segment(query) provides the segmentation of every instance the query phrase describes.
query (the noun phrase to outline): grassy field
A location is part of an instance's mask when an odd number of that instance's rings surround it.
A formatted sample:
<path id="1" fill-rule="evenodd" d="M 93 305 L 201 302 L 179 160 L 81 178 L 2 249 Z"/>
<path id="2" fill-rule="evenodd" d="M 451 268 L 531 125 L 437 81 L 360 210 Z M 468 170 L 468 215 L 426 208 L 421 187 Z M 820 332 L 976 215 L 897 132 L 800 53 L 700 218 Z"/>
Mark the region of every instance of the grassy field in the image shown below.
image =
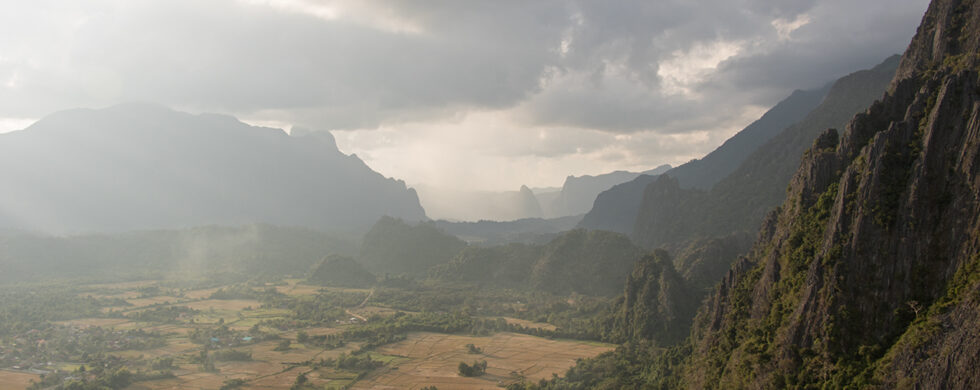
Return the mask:
<path id="1" fill-rule="evenodd" d="M 131 371 L 147 372 L 152 361 L 169 360 L 173 363 L 165 369 L 173 374 L 172 378 L 138 382 L 127 388 L 133 390 L 191 389 L 218 389 L 230 380 L 240 379 L 247 382 L 240 389 L 289 389 L 302 374 L 314 388 L 397 389 L 436 386 L 441 390 L 498 388 L 521 380 L 535 381 L 562 374 L 580 358 L 592 357 L 613 349 L 613 345 L 591 342 L 550 339 L 515 333 L 498 333 L 488 336 L 418 332 L 397 334 L 396 342 L 362 350 L 368 339 L 350 339 L 338 344 L 328 344 L 323 340 L 337 340 L 347 329 L 372 325 L 357 321 L 350 323 L 348 316 L 377 321 L 397 320 L 397 316 L 421 314 L 415 312 L 365 304 L 360 297 L 340 309 L 340 319 L 329 318 L 296 323 L 299 311 L 291 306 L 265 305 L 257 299 L 210 299 L 220 288 L 241 291 L 242 285 L 189 289 L 166 288 L 156 281 L 133 282 L 83 286 L 81 295 L 104 299 L 123 299 L 130 305 L 112 307 L 115 313 L 105 318 L 81 318 L 56 322 L 68 332 L 78 332 L 95 327 L 114 330 L 116 335 L 136 329 L 151 333 L 155 343 L 142 349 L 122 350 L 114 349 L 107 353 L 124 360 Z M 370 297 L 372 289 L 328 288 L 304 284 L 299 278 L 273 284 L 248 286 L 239 296 L 252 297 L 247 288 L 262 293 L 271 287 L 285 295 L 275 299 L 299 302 L 313 302 L 317 294 L 355 293 Z M 0 389 L 24 389 L 40 376 L 22 371 L 0 371 Z M 252 359 L 240 361 L 213 361 L 213 370 L 205 371 L 204 358 L 227 349 L 248 353 Z M 487 365 L 486 375 L 477 377 L 462 377 L 457 373 L 459 362 L 485 361 Z M 347 357 L 367 355 L 379 367 L 353 368 L 339 364 L 342 354 Z M 193 310 L 158 321 L 151 316 L 138 317 L 143 310 L 159 312 L 184 306 Z M 554 325 L 506 317 L 502 317 L 507 323 L 549 331 L 556 330 Z M 54 362 L 49 367 L 71 373 L 80 368 L 80 361 Z M 220 328 L 227 332 L 221 341 L 206 333 Z M 311 338 L 305 343 L 298 342 L 301 331 Z M 479 347 L 480 353 L 471 353 L 468 343 Z"/>
<path id="2" fill-rule="evenodd" d="M 21 372 L 4 370 L 0 370 L 0 389 L 23 389 L 30 385 L 31 381 L 39 379 L 39 375 Z"/>
<path id="3" fill-rule="evenodd" d="M 512 333 L 500 333 L 487 337 L 465 336 L 422 332 L 410 334 L 406 340 L 377 348 L 378 353 L 406 358 L 402 362 L 356 383 L 352 389 L 409 389 L 435 385 L 440 389 L 483 389 L 504 386 L 524 378 L 530 381 L 549 378 L 554 374 L 562 374 L 580 358 L 591 357 L 613 349 L 614 345 L 553 340 Z M 480 377 L 463 377 L 459 375 L 457 369 L 460 362 L 472 363 L 481 360 L 487 361 L 487 374 Z M 472 344 L 483 350 L 480 354 L 469 353 L 467 344 Z"/>

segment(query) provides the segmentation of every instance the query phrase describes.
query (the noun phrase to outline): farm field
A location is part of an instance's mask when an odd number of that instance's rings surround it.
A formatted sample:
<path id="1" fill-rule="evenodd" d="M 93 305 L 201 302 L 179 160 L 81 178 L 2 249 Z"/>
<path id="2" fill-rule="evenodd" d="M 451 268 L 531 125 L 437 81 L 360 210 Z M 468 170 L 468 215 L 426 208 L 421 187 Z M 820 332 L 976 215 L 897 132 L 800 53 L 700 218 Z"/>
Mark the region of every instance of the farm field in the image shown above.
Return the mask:
<path id="1" fill-rule="evenodd" d="M 35 381 L 39 379 L 39 375 L 35 374 L 20 372 L 16 371 L 0 370 L 0 389 L 23 389 L 30 385 L 31 381 Z"/>
<path id="2" fill-rule="evenodd" d="M 575 341 L 553 340 L 513 333 L 500 333 L 487 337 L 467 336 L 423 332 L 410 334 L 406 340 L 377 348 L 378 353 L 409 359 L 395 367 L 356 383 L 352 389 L 389 389 L 418 388 L 433 385 L 440 389 L 482 389 L 502 386 L 524 379 L 530 381 L 551 378 L 553 374 L 562 374 L 575 363 L 576 359 L 592 357 L 611 350 L 616 346 Z M 478 377 L 461 377 L 456 370 L 460 362 L 469 363 L 484 359 L 487 363 L 486 375 Z M 468 343 L 482 349 L 482 353 L 471 353 L 467 347 Z"/>
<path id="3" fill-rule="evenodd" d="M 429 312 L 372 301 L 375 289 L 340 288 L 309 285 L 296 278 L 275 282 L 184 288 L 153 281 L 76 286 L 69 295 L 105 303 L 75 318 L 63 319 L 0 341 L 0 353 L 16 359 L 0 367 L 0 389 L 24 389 L 43 379 L 38 388 L 53 388 L 75 380 L 93 381 L 107 373 L 127 371 L 132 379 L 124 388 L 134 390 L 191 389 L 290 389 L 302 381 L 301 389 L 394 389 L 436 386 L 440 389 L 474 389 L 495 388 L 522 381 L 536 381 L 563 374 L 577 359 L 592 357 L 613 349 L 611 344 L 555 339 L 556 325 L 503 316 L 476 316 L 447 311 Z M 487 362 L 486 372 L 479 376 L 466 377 L 459 374 L 459 363 Z M 25 350 L 17 346 L 27 344 L 38 348 Z M 50 354 L 66 346 L 69 352 Z"/>

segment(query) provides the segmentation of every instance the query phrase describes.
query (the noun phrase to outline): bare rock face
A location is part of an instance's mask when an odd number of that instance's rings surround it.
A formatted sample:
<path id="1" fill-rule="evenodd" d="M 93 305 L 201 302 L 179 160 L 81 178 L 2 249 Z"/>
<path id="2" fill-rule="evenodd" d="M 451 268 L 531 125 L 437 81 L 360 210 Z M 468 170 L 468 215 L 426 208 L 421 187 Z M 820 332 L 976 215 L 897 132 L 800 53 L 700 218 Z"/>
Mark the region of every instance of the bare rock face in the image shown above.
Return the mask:
<path id="1" fill-rule="evenodd" d="M 815 141 L 792 180 L 783 206 L 764 223 L 760 238 L 748 258 L 739 260 L 696 317 L 691 341 L 692 355 L 683 377 L 691 388 L 779 388 L 814 384 L 836 388 L 844 387 L 973 389 L 980 387 L 980 266 L 980 75 L 980 3 L 974 1 L 936 0 L 931 4 L 887 94 L 865 112 L 856 116 L 841 134 L 830 129 Z"/>
<path id="2" fill-rule="evenodd" d="M 980 241 L 980 54 L 980 2 L 961 0 L 934 0 L 884 97 L 839 129 L 828 129 L 813 138 L 790 182 L 783 205 L 762 219 L 757 240 L 747 255 L 738 259 L 701 305 L 686 341 L 666 349 L 647 349 L 644 340 L 655 339 L 672 311 L 658 312 L 664 297 L 673 296 L 661 287 L 671 272 L 654 262 L 640 263 L 630 279 L 623 302 L 631 302 L 620 326 L 635 342 L 568 374 L 569 388 L 781 389 L 785 388 L 980 389 Z M 690 199 L 667 177 L 650 185 L 646 193 L 670 199 Z M 673 217 L 671 209 L 660 207 L 648 209 L 653 217 Z M 668 230 L 648 230 L 656 240 Z"/>

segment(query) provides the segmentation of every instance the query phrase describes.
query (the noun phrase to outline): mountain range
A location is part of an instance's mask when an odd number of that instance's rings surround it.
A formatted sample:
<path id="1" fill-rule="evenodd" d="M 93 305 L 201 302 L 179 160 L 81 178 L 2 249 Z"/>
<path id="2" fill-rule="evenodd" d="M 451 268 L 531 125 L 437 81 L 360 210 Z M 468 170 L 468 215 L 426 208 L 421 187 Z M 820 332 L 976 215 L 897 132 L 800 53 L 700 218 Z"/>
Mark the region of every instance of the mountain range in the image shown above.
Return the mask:
<path id="1" fill-rule="evenodd" d="M 691 161 L 663 172 L 679 181 L 679 186 L 686 188 L 709 189 L 722 179 L 729 175 L 756 150 L 788 127 L 804 119 L 808 113 L 818 106 L 830 89 L 829 82 L 826 86 L 813 90 L 797 90 L 771 108 L 761 117 L 737 133 L 705 157 Z M 589 209 L 579 226 L 588 229 L 607 230 L 627 234 L 632 234 L 646 187 L 656 180 L 657 175 L 639 175 L 631 180 L 622 182 L 596 194 L 593 207 Z"/>
<path id="2" fill-rule="evenodd" d="M 867 107 L 883 93 L 897 66 L 900 57 L 894 55 L 873 68 L 848 75 L 820 89 L 808 92 L 798 91 L 772 108 L 762 117 L 705 157 L 670 170 L 658 177 L 641 176 L 631 182 L 620 184 L 599 195 L 592 210 L 581 221 L 578 227 L 609 230 L 630 234 L 637 243 L 648 248 L 685 246 L 688 240 L 724 236 L 742 231 L 754 231 L 767 211 L 781 202 L 787 184 L 803 152 L 824 128 L 841 128 L 851 116 Z M 716 179 L 719 172 L 730 172 L 720 179 Z M 710 185 L 709 190 L 701 189 L 700 185 Z M 758 145 L 754 150 L 747 147 Z"/>
<path id="3" fill-rule="evenodd" d="M 69 110 L 50 115 L 23 130 L 0 135 L 0 182 L 5 186 L 0 195 L 0 227 L 60 234 L 188 227 L 204 225 L 238 225 L 254 223 L 310 227 L 326 231 L 363 232 L 383 215 L 418 221 L 427 218 L 415 192 L 400 181 L 386 178 L 371 169 L 356 156 L 340 153 L 332 136 L 326 132 L 295 131 L 292 137 L 283 130 L 251 126 L 227 116 L 209 114 L 193 115 L 150 104 L 131 103 L 98 110 L 84 109 Z"/>
<path id="4" fill-rule="evenodd" d="M 808 145 L 791 177 L 782 204 L 764 217 L 751 250 L 735 261 L 697 310 L 688 332 L 678 332 L 688 325 L 682 321 L 664 321 L 684 314 L 675 309 L 689 298 L 682 293 L 688 281 L 680 279 L 664 252 L 637 266 L 608 322 L 631 339 L 614 353 L 581 363 L 565 377 L 538 388 L 688 388 L 692 389 L 771 388 L 976 389 L 980 384 L 976 369 L 980 362 L 980 184 L 980 8 L 977 1 L 933 0 L 881 98 L 839 128 L 825 128 Z M 667 179 L 676 193 L 677 180 Z"/>
<path id="5" fill-rule="evenodd" d="M 541 188 L 533 190 L 526 185 L 515 191 L 470 191 L 432 187 L 424 185 L 417 186 L 420 196 L 429 216 L 435 219 L 450 222 L 513 221 L 525 219 L 554 219 L 581 215 L 590 210 L 597 195 L 615 185 L 632 180 L 641 175 L 657 175 L 671 169 L 670 165 L 663 165 L 643 172 L 616 171 L 597 175 L 567 176 L 561 188 Z"/>

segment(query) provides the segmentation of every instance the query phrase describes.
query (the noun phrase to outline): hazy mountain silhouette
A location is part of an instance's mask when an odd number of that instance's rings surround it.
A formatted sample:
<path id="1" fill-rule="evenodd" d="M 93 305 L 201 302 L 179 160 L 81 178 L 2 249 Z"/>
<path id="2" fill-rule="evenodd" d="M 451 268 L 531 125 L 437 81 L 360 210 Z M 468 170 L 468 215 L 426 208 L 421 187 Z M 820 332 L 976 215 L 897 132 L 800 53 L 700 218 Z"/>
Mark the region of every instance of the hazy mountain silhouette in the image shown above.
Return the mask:
<path id="1" fill-rule="evenodd" d="M 435 221 L 437 227 L 472 244 L 485 245 L 498 245 L 518 242 L 525 243 L 536 243 L 543 244 L 555 238 L 559 233 L 573 229 L 580 220 L 582 216 L 568 216 L 564 217 L 547 219 L 531 218 L 500 222 L 496 221 L 459 222 Z"/>
<path id="2" fill-rule="evenodd" d="M 423 275 L 433 266 L 447 262 L 468 245 L 464 241 L 439 229 L 435 223 L 427 222 L 411 225 L 402 220 L 389 217 L 381 217 L 364 236 L 358 260 L 369 271 L 381 276 L 388 274 L 394 275 L 405 274 L 418 276 Z"/>
<path id="3" fill-rule="evenodd" d="M 765 211 L 781 202 L 785 187 L 803 152 L 823 128 L 841 126 L 855 113 L 866 107 L 883 92 L 898 63 L 898 56 L 893 56 L 871 70 L 857 72 L 813 91 L 796 91 L 707 156 L 672 169 L 658 177 L 664 180 L 659 187 L 657 176 L 642 176 L 599 194 L 593 208 L 584 216 L 578 227 L 614 231 L 633 235 L 640 244 L 651 248 L 672 242 L 676 243 L 699 235 L 703 237 L 724 236 L 741 229 L 754 230 Z M 645 194 L 650 195 L 651 188 L 660 188 L 669 184 L 678 188 L 674 203 L 654 197 L 644 200 Z M 649 221 L 650 209 L 677 214 L 660 221 Z M 659 225 L 666 234 L 673 234 L 681 238 L 668 240 L 649 236 Z M 715 193 L 709 212 L 706 192 Z M 687 224 L 707 227 L 693 233 Z M 694 217 L 694 212 L 711 215 Z"/>
<path id="4" fill-rule="evenodd" d="M 639 245 L 649 248 L 665 246 L 675 247 L 697 237 L 722 237 L 741 231 L 755 232 L 766 213 L 785 199 L 787 187 L 804 152 L 826 128 L 842 128 L 855 114 L 864 110 L 884 93 L 898 66 L 899 56 L 895 55 L 873 68 L 852 73 L 834 82 L 825 99 L 800 122 L 789 127 L 757 149 L 731 174 L 722 180 L 709 191 L 684 188 L 668 173 L 646 187 L 633 232 L 633 238 Z"/>
<path id="5" fill-rule="evenodd" d="M 419 185 L 417 189 L 428 216 L 432 218 L 453 221 L 478 221 L 482 220 L 503 221 L 510 221 L 528 218 L 538 218 L 542 217 L 541 207 L 534 193 L 524 185 L 518 191 L 468 191 L 449 188 L 441 188 L 423 185 Z"/>
<path id="6" fill-rule="evenodd" d="M 615 185 L 632 180 L 641 175 L 657 175 L 670 169 L 670 165 L 664 165 L 642 172 L 617 171 L 593 176 L 568 176 L 561 189 L 544 189 L 533 191 L 525 185 L 516 191 L 467 191 L 449 188 L 439 188 L 421 185 L 418 189 L 422 201 L 430 218 L 451 221 L 512 221 L 531 218 L 558 218 L 584 214 L 591 209 L 597 195 Z"/>
<path id="7" fill-rule="evenodd" d="M 671 165 L 662 165 L 653 169 L 642 172 L 617 171 L 593 176 L 587 175 L 578 177 L 572 176 L 567 177 L 560 192 L 556 197 L 544 210 L 546 216 L 555 217 L 584 214 L 591 210 L 598 195 L 616 185 L 630 181 L 642 175 L 656 176 L 671 169 Z"/>
<path id="8" fill-rule="evenodd" d="M 377 278 L 372 274 L 364 269 L 363 266 L 352 257 L 331 254 L 325 257 L 315 269 L 308 279 L 309 282 L 328 286 L 353 287 L 360 288 L 373 285 Z"/>
<path id="9" fill-rule="evenodd" d="M 729 175 L 757 149 L 786 128 L 803 119 L 807 114 L 818 106 L 830 90 L 831 82 L 821 88 L 807 91 L 797 90 L 774 106 L 761 117 L 727 140 L 723 144 L 701 159 L 693 160 L 668 171 L 667 174 L 678 179 L 682 188 L 690 188 L 709 189 L 722 179 Z"/>
<path id="10" fill-rule="evenodd" d="M 131 103 L 98 110 L 78 109 L 54 113 L 24 130 L 0 135 L 0 181 L 5 189 L 0 194 L 0 226 L 57 233 L 72 232 L 117 231 L 153 228 L 177 228 L 209 224 L 236 225 L 257 222 L 311 227 L 331 231 L 364 231 L 383 214 L 410 220 L 421 220 L 426 217 L 414 191 L 398 180 L 386 178 L 371 169 L 355 156 L 340 153 L 330 133 L 299 131 L 292 137 L 282 130 L 250 126 L 228 116 L 209 114 L 193 115 L 150 104 Z"/>
<path id="11" fill-rule="evenodd" d="M 789 126 L 801 120 L 820 103 L 830 89 L 830 83 L 823 88 L 807 91 L 797 90 L 774 106 L 761 117 L 736 134 L 703 158 L 691 161 L 667 171 L 668 175 L 678 178 L 682 187 L 709 189 L 720 180 L 734 171 L 755 150 Z M 612 187 L 597 195 L 594 204 L 580 222 L 579 227 L 598 230 L 607 230 L 628 234 L 632 233 L 646 186 L 656 180 L 656 175 L 640 176 Z"/>

